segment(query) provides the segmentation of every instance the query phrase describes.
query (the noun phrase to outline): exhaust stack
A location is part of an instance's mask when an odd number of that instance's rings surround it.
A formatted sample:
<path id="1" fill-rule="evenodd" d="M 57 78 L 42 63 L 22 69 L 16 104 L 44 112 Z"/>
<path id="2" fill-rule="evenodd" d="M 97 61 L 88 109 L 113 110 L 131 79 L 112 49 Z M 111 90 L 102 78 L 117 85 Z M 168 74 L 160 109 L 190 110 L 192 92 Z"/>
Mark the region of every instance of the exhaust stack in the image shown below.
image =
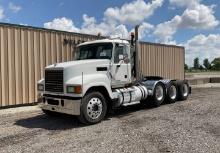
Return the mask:
<path id="1" fill-rule="evenodd" d="M 139 42 L 138 33 L 139 25 L 138 25 L 136 26 L 135 27 L 135 70 L 136 82 L 140 81 L 141 79 L 140 67 L 139 56 Z"/>

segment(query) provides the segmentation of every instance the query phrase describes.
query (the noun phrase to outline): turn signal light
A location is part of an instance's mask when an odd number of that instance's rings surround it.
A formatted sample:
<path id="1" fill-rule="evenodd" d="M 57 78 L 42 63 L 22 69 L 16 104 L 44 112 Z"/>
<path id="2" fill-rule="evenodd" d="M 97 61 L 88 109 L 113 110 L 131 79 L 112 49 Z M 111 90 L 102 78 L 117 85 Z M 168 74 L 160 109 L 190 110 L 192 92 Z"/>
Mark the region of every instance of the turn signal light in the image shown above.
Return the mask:
<path id="1" fill-rule="evenodd" d="M 75 93 L 77 94 L 81 94 L 82 91 L 81 86 L 75 86 Z"/>
<path id="2" fill-rule="evenodd" d="M 81 86 L 80 85 L 78 86 L 67 86 L 67 93 L 70 93 L 81 94 L 82 90 Z"/>

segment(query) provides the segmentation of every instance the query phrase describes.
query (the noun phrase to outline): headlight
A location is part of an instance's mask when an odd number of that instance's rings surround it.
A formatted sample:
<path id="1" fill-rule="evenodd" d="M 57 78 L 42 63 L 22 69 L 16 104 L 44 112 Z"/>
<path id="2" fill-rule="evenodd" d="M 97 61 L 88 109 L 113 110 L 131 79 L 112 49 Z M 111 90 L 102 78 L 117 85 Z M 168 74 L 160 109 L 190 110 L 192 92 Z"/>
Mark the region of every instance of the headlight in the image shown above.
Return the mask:
<path id="1" fill-rule="evenodd" d="M 44 91 L 44 85 L 42 84 L 38 84 L 38 91 Z"/>
<path id="2" fill-rule="evenodd" d="M 81 94 L 82 91 L 81 86 L 67 86 L 67 93 L 72 93 Z"/>

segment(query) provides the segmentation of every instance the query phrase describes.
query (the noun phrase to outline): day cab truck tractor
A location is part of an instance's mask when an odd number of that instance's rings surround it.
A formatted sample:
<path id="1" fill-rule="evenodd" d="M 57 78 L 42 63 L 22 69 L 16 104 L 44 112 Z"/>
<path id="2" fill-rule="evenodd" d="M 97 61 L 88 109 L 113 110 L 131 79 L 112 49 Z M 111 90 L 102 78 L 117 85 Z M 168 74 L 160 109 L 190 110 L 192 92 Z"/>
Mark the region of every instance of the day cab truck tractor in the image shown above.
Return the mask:
<path id="1" fill-rule="evenodd" d="M 54 64 L 46 67 L 45 70 L 45 77 L 38 82 L 39 100 L 42 111 L 48 115 L 55 115 L 58 113 L 62 113 L 76 115 L 81 122 L 85 124 L 94 124 L 103 120 L 107 113 L 107 110 L 140 103 L 144 105 L 150 103 L 154 106 L 157 107 L 166 101 L 167 102 L 173 103 L 178 100 L 186 100 L 191 91 L 190 87 L 186 80 L 174 80 L 164 79 L 159 76 L 144 76 L 141 72 L 140 67 L 138 47 L 139 43 L 138 38 L 138 25 L 135 28 L 135 33 L 131 34 L 131 39 L 130 41 L 117 38 L 102 39 L 93 41 L 85 42 L 78 45 L 74 56 L 75 60 L 67 62 Z"/>

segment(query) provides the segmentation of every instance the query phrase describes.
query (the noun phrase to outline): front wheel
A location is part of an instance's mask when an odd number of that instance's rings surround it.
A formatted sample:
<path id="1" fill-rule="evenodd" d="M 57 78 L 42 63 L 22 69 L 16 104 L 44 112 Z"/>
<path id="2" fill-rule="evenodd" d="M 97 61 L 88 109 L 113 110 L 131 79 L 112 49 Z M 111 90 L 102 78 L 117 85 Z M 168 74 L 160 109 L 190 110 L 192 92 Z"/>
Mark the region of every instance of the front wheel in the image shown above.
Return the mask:
<path id="1" fill-rule="evenodd" d="M 78 118 L 81 123 L 88 124 L 95 124 L 99 122 L 104 119 L 105 116 L 107 111 L 107 107 L 106 100 L 103 95 L 99 92 L 90 92 L 83 97 L 80 112 L 80 116 L 79 114 Z"/>

